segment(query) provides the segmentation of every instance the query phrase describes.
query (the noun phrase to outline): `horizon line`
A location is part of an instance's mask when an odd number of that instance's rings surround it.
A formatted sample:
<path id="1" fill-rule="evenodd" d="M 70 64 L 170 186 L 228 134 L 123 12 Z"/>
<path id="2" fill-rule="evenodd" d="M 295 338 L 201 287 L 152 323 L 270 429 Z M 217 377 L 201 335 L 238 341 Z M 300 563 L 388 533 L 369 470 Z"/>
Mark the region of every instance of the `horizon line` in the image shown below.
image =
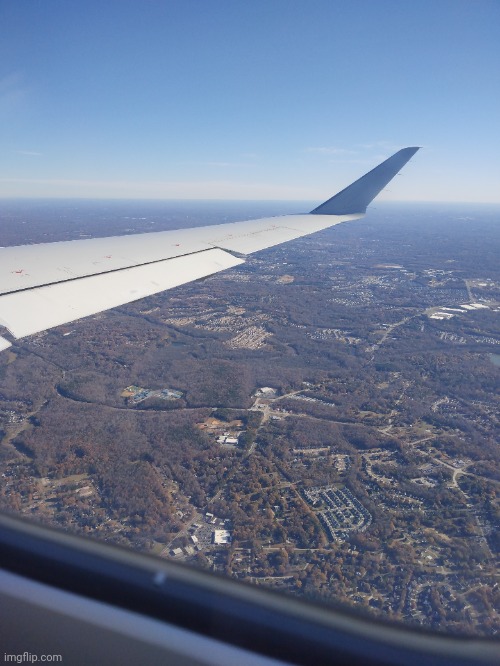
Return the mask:
<path id="1" fill-rule="evenodd" d="M 171 197 L 165 198 L 161 197 L 110 197 L 98 196 L 94 197 L 78 196 L 41 196 L 37 195 L 17 196 L 4 196 L 0 195 L 0 202 L 5 201 L 55 201 L 59 202 L 70 201 L 89 201 L 102 202 L 106 201 L 123 202 L 226 202 L 266 203 L 295 202 L 313 202 L 317 199 L 266 198 L 260 199 L 230 198 L 207 198 L 195 197 L 191 198 L 179 197 Z M 458 205 L 462 204 L 475 205 L 500 205 L 500 201 L 448 200 L 417 200 L 413 199 L 395 200 L 382 200 L 376 201 L 376 204 L 388 205 L 399 204 L 454 204 Z M 376 206 L 370 205 L 369 208 L 376 208 Z"/>

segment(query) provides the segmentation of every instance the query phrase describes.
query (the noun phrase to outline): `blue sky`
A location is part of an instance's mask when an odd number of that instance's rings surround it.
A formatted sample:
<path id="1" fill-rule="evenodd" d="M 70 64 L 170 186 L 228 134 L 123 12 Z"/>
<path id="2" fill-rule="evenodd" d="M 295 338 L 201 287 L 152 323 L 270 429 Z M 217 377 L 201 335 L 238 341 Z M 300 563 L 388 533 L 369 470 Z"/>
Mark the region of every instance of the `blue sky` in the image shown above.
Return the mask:
<path id="1" fill-rule="evenodd" d="M 500 2 L 496 0 L 340 0 L 191 0 L 139 1 L 2 0 L 0 7 L 0 197 L 224 198 L 239 199 L 303 199 L 323 201 L 398 149 L 412 144 L 423 147 L 381 198 L 399 200 L 500 202 Z"/>

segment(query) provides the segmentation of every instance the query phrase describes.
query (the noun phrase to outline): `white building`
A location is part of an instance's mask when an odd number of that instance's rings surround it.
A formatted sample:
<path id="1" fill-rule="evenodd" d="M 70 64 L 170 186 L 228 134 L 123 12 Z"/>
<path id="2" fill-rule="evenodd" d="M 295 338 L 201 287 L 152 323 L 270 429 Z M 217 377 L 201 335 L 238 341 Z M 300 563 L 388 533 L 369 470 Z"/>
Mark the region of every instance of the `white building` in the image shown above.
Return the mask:
<path id="1" fill-rule="evenodd" d="M 262 387 L 258 389 L 257 393 L 259 396 L 259 394 L 267 397 L 271 397 L 275 395 L 276 393 L 276 389 L 269 387 Z"/>
<path id="2" fill-rule="evenodd" d="M 231 543 L 231 534 L 229 530 L 216 529 L 213 533 L 213 543 L 217 545 Z"/>

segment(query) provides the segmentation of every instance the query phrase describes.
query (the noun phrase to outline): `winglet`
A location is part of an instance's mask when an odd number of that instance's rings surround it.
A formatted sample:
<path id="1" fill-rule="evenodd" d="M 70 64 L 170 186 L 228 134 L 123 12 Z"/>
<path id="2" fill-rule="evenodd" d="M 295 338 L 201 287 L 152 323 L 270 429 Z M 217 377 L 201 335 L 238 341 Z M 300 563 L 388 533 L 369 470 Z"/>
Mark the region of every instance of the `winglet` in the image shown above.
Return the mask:
<path id="1" fill-rule="evenodd" d="M 313 210 L 310 214 L 333 215 L 341 215 L 365 213 L 368 205 L 419 149 L 419 147 L 408 147 L 400 150 L 382 163 L 340 192 Z"/>

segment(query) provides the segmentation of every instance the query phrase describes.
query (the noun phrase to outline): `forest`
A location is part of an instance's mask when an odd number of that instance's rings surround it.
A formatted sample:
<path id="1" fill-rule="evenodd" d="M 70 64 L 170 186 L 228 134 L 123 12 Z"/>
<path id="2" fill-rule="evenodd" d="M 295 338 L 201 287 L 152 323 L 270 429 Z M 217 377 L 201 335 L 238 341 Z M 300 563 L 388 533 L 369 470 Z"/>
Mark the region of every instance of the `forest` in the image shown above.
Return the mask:
<path id="1" fill-rule="evenodd" d="M 499 462 L 500 369 L 489 356 L 500 352 L 500 285 L 498 211 L 483 211 L 471 226 L 454 210 L 387 208 L 356 224 L 348 224 L 250 257 L 244 265 L 208 279 L 21 340 L 0 356 L 0 508 L 86 535 L 166 556 L 181 547 L 183 561 L 281 591 L 354 606 L 363 612 L 448 631 L 494 635 L 500 628 L 497 573 L 500 529 Z M 151 201 L 145 222 L 130 221 L 133 204 L 111 206 L 105 233 L 98 208 L 87 205 L 62 235 L 60 220 L 68 213 L 53 204 L 38 205 L 23 227 L 29 241 L 75 238 L 82 234 L 132 232 L 172 227 L 193 213 L 186 203 L 172 204 L 168 215 Z M 323 506 L 308 503 L 305 491 L 314 487 L 349 492 L 366 513 L 364 527 L 327 532 Z M 122 394 L 128 385 L 182 391 L 182 399 L 168 401 L 152 398 L 136 403 Z M 4 215 L 5 245 L 18 242 L 23 211 L 14 207 Z M 231 543 L 219 547 L 211 543 L 212 523 L 206 521 L 207 512 L 231 531 Z M 262 346 L 234 346 L 233 340 L 253 327 L 266 332 Z M 236 419 L 242 423 L 237 446 L 222 446 L 216 439 Z M 447 307 L 458 310 L 450 319 L 431 319 L 432 312 Z M 200 221 L 220 220 L 221 204 L 215 204 Z M 477 310 L 458 309 L 473 298 L 486 306 Z M 274 388 L 273 398 L 257 397 L 261 387 Z M 210 417 L 222 424 L 216 432 L 204 427 Z"/>

